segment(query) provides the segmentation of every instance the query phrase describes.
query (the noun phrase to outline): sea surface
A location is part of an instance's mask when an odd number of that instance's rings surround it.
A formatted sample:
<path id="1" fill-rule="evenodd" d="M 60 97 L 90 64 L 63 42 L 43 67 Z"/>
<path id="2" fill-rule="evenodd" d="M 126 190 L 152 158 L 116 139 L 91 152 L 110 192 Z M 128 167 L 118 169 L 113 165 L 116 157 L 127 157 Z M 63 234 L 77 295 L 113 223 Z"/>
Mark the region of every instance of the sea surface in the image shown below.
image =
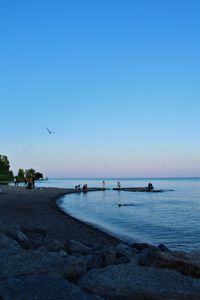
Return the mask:
<path id="1" fill-rule="evenodd" d="M 93 225 L 122 239 L 131 242 L 146 242 L 156 245 L 163 243 L 173 250 L 182 250 L 187 251 L 196 250 L 200 250 L 200 178 L 180 178 L 150 179 L 105 179 L 50 179 L 47 181 L 36 182 L 37 186 L 73 188 L 75 185 L 87 183 L 89 187 L 102 187 L 102 181 L 105 180 L 106 186 L 109 190 L 103 191 L 66 195 L 60 199 L 59 204 L 62 209 L 69 214 L 83 221 Z M 120 181 L 122 187 L 131 187 L 146 186 L 150 180 L 155 189 L 164 189 L 162 193 L 129 192 L 125 191 L 113 191 L 112 188 L 117 186 L 117 181 Z"/>

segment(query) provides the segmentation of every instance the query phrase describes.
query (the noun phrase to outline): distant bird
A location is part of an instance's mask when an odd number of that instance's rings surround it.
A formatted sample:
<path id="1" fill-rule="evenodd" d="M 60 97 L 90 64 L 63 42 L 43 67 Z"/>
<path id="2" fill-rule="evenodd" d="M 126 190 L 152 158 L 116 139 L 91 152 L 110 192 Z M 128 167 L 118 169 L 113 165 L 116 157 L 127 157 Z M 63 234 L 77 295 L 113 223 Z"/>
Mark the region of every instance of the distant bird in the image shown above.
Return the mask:
<path id="1" fill-rule="evenodd" d="M 47 128 L 46 128 L 49 134 L 52 134 L 56 132 L 51 131 Z"/>

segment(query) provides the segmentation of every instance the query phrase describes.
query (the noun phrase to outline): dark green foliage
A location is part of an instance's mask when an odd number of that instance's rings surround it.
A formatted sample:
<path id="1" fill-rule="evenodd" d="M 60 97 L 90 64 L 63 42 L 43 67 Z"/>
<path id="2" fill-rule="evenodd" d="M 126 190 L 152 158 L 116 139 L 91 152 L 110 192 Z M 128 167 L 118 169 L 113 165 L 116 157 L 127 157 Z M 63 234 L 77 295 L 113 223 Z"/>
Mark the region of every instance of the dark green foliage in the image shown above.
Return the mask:
<path id="1" fill-rule="evenodd" d="M 25 176 L 28 180 L 29 179 L 35 178 L 35 170 L 31 168 L 31 169 L 26 170 L 25 172 Z"/>
<path id="2" fill-rule="evenodd" d="M 35 180 L 43 179 L 43 174 L 39 172 L 36 172 L 35 175 Z"/>
<path id="3" fill-rule="evenodd" d="M 12 181 L 14 178 L 13 172 L 10 169 L 10 164 L 8 159 L 7 156 L 3 155 L 0 155 L 0 181 L 6 181 L 4 182 Z M 23 169 L 19 169 L 17 176 L 15 176 L 15 180 L 16 179 L 20 182 L 24 182 L 26 178 L 27 179 L 33 179 L 38 180 L 43 178 L 43 174 L 39 172 L 37 172 L 33 169 L 32 168 L 24 171 Z"/>
<path id="4" fill-rule="evenodd" d="M 10 169 L 10 164 L 8 159 L 7 156 L 3 155 L 0 155 L 0 181 L 9 181 L 13 180 L 14 176 L 13 177 L 13 173 Z"/>
<path id="5" fill-rule="evenodd" d="M 16 177 L 17 177 L 20 182 L 23 182 L 25 178 L 25 171 L 23 169 L 19 169 L 18 174 Z"/>
<path id="6" fill-rule="evenodd" d="M 32 168 L 25 171 L 25 175 L 26 179 L 33 179 L 38 180 L 43 178 L 43 174 L 39 172 L 37 172 L 33 169 Z"/>

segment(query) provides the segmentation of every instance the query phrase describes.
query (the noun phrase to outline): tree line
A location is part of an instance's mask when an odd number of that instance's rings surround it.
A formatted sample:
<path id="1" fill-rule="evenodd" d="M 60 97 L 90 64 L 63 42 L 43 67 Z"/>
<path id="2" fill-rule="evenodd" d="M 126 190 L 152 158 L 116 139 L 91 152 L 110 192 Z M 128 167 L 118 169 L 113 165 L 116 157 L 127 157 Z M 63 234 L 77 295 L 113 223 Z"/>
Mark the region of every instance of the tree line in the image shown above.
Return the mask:
<path id="1" fill-rule="evenodd" d="M 43 174 L 32 169 L 33 168 L 27 170 L 21 169 L 19 169 L 18 173 L 15 177 L 13 174 L 13 172 L 14 171 L 10 170 L 10 164 L 8 159 L 7 156 L 3 155 L 0 155 L 0 181 L 12 181 L 15 179 L 19 181 L 17 182 L 23 182 L 26 180 L 32 179 L 36 180 L 43 179 Z"/>

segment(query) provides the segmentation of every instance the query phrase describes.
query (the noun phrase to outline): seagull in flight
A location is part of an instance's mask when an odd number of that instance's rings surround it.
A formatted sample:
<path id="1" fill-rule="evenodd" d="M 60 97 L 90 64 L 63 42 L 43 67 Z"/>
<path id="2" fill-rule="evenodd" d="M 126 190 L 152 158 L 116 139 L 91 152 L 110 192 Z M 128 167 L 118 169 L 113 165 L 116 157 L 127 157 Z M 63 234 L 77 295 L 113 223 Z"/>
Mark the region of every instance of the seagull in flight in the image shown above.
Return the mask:
<path id="1" fill-rule="evenodd" d="M 47 128 L 46 128 L 49 134 L 51 134 L 56 133 L 52 131 Z"/>

